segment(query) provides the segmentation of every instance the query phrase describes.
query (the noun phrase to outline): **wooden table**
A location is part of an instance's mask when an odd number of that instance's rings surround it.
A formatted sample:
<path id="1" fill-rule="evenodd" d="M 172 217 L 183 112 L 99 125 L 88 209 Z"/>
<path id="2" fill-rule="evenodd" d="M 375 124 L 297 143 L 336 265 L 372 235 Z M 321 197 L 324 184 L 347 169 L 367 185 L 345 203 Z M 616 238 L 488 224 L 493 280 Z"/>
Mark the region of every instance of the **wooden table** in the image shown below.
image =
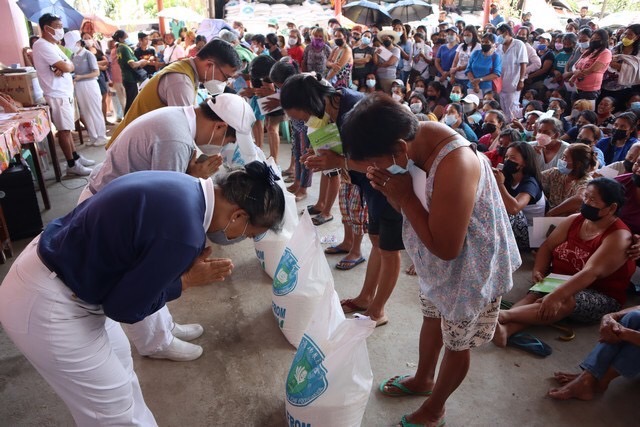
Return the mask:
<path id="1" fill-rule="evenodd" d="M 58 162 L 48 106 L 22 109 L 10 118 L 0 121 L 0 170 L 4 170 L 8 165 L 8 161 L 16 155 L 21 153 L 23 147 L 28 148 L 32 155 L 35 172 L 45 209 L 50 209 L 50 202 L 42 171 L 38 149 L 36 143 L 47 139 L 57 182 L 61 181 L 61 170 Z M 7 161 L 5 166 L 5 155 Z"/>

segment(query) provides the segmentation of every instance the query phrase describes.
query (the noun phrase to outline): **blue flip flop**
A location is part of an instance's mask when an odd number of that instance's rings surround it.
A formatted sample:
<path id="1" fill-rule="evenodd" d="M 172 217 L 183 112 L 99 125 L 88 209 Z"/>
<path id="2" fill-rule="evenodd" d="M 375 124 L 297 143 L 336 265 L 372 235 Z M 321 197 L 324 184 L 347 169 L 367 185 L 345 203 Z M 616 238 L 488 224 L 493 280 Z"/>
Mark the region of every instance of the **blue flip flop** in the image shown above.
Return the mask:
<path id="1" fill-rule="evenodd" d="M 546 357 L 552 354 L 552 348 L 548 345 L 533 335 L 526 333 L 516 333 L 507 340 L 507 344 L 538 356 Z"/>
<path id="2" fill-rule="evenodd" d="M 422 424 L 414 424 L 407 421 L 406 416 L 407 415 L 403 415 L 400 424 L 401 427 L 424 427 L 424 425 Z M 437 427 L 443 427 L 446 423 L 444 418 L 443 418 L 438 422 Z"/>
<path id="3" fill-rule="evenodd" d="M 384 395 L 392 397 L 413 396 L 429 396 L 433 393 L 431 391 L 419 392 L 410 390 L 399 381 L 401 381 L 410 375 L 400 375 L 402 376 L 397 376 L 389 385 L 389 381 L 394 377 L 387 379 L 380 383 L 379 388 L 380 392 Z M 386 385 L 392 386 L 399 390 L 398 392 L 390 392 L 385 390 Z"/>

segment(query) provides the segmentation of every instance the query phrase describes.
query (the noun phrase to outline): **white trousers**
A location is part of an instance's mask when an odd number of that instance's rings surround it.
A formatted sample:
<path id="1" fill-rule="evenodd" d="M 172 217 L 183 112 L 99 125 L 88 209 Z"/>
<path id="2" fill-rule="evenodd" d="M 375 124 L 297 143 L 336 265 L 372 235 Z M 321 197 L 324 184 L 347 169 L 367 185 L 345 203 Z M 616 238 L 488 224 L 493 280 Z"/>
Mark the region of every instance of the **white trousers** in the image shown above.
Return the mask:
<path id="1" fill-rule="evenodd" d="M 6 333 L 30 362 L 66 404 L 78 426 L 157 426 L 154 417 L 146 405 L 134 370 L 128 341 L 119 324 L 107 318 L 99 305 L 89 304 L 77 298 L 69 288 L 40 261 L 36 249 L 39 238 L 35 238 L 27 247 L 14 263 L 0 287 L 0 321 Z"/>
<path id="2" fill-rule="evenodd" d="M 100 140 L 106 139 L 106 129 L 105 120 L 102 111 L 102 97 L 97 80 L 82 80 L 77 82 L 75 86 L 75 92 L 78 103 L 80 114 L 86 126 L 89 137 L 92 142 Z"/>
<path id="3" fill-rule="evenodd" d="M 113 83 L 113 88 L 116 94 L 116 101 L 120 106 L 115 108 L 120 112 L 116 116 L 121 119 L 124 117 L 124 109 L 126 105 L 126 92 L 124 87 L 122 83 Z"/>
<path id="4" fill-rule="evenodd" d="M 173 318 L 165 304 L 161 309 L 150 315 L 141 321 L 134 324 L 123 324 L 124 329 L 140 355 L 145 356 L 167 349 L 173 339 L 171 331 L 174 325 Z M 92 196 L 88 184 L 81 193 L 77 204 L 79 204 Z"/>
<path id="5" fill-rule="evenodd" d="M 505 115 L 507 124 L 508 124 L 514 119 L 518 119 L 522 117 L 522 109 L 519 102 L 521 93 L 521 91 L 509 92 L 505 92 L 503 91 L 499 93 L 500 98 L 500 102 L 502 110 Z"/>

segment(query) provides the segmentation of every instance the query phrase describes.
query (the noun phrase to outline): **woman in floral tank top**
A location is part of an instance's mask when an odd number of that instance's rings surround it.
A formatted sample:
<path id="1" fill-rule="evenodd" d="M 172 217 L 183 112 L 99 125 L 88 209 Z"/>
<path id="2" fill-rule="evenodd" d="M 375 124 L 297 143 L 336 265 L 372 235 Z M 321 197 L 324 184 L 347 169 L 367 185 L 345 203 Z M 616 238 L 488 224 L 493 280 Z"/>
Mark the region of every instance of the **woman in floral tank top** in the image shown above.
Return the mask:
<path id="1" fill-rule="evenodd" d="M 397 396 L 409 394 L 431 395 L 429 399 L 414 412 L 403 417 L 402 422 L 431 426 L 443 425 L 446 400 L 465 378 L 470 362 L 470 349 L 490 341 L 496 327 L 501 296 L 512 288 L 512 273 L 521 263 L 515 240 L 487 158 L 477 153 L 471 144 L 450 128 L 439 123 L 421 122 L 385 94 L 373 94 L 360 101 L 351 112 L 343 126 L 342 141 L 350 163 L 366 162 L 370 164 L 367 175 L 373 187 L 384 194 L 388 201 L 404 216 L 403 239 L 407 251 L 415 265 L 420 284 L 423 319 L 419 348 L 421 354 L 415 376 L 392 377 L 381 384 L 380 389 L 384 395 Z M 435 382 L 436 365 L 443 343 L 445 347 L 442 363 Z"/>

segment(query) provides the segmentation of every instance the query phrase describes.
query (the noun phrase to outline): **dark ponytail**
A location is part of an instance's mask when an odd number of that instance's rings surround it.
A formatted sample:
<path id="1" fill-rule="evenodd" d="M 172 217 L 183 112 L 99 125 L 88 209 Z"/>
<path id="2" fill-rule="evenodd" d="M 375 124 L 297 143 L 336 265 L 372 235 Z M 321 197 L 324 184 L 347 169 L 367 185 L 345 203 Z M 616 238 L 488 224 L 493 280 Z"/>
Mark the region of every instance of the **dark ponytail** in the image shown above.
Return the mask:
<path id="1" fill-rule="evenodd" d="M 294 108 L 304 111 L 319 118 L 323 118 L 325 111 L 325 98 L 333 95 L 337 92 L 332 86 L 323 82 L 321 74 L 301 74 L 293 76 L 287 79 L 281 90 L 281 102 L 282 108 L 286 110 Z"/>

